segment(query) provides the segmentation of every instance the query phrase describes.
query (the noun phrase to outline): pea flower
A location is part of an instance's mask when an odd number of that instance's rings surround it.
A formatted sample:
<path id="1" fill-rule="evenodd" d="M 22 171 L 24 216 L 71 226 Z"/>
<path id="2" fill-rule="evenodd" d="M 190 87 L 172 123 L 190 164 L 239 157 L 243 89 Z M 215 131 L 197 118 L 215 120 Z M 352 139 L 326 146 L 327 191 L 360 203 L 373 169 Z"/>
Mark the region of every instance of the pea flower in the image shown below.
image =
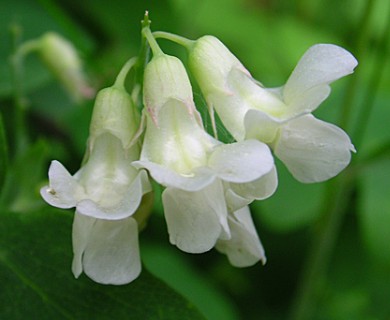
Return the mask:
<path id="1" fill-rule="evenodd" d="M 130 96 L 125 92 L 124 88 L 117 84 L 112 87 L 101 90 L 97 96 L 91 121 L 87 152 L 81 168 L 72 176 L 59 161 L 52 161 L 49 170 L 49 185 L 41 189 L 41 194 L 44 200 L 51 205 L 60 208 L 69 208 L 76 207 L 76 212 L 73 224 L 73 248 L 74 254 L 72 270 L 76 278 L 83 272 L 96 282 L 107 284 L 122 284 L 130 282 L 138 276 L 141 270 L 138 242 L 138 225 L 135 214 L 141 202 L 142 196 L 151 190 L 146 171 L 137 169 L 131 165 L 131 161 L 139 159 L 140 146 L 132 141 L 139 124 L 139 116 Z"/>
<path id="2" fill-rule="evenodd" d="M 245 267 L 252 266 L 260 260 L 263 264 L 267 263 L 264 250 L 254 225 L 250 212 L 249 207 L 246 206 L 228 215 L 228 223 L 231 235 L 230 239 L 219 239 L 216 244 L 216 249 L 222 253 L 226 254 L 231 264 L 236 267 Z"/>
<path id="3" fill-rule="evenodd" d="M 144 75 L 144 103 L 146 110 L 146 130 L 140 160 L 133 163 L 138 167 L 146 168 L 156 181 L 166 187 L 162 195 L 165 216 L 171 243 L 184 251 L 191 253 L 199 253 L 211 250 L 219 240 L 229 240 L 233 236 L 229 222 L 229 205 L 235 212 L 255 199 L 263 199 L 269 196 L 275 191 L 277 180 L 273 158 L 267 145 L 255 140 L 247 140 L 239 143 L 223 144 L 211 136 L 204 130 L 200 116 L 194 105 L 191 85 L 184 67 L 179 59 L 163 54 L 157 54 L 146 67 Z"/>
<path id="4" fill-rule="evenodd" d="M 200 87 L 209 107 L 212 118 L 215 109 L 225 126 L 237 141 L 248 139 L 256 139 L 268 144 L 297 180 L 307 183 L 323 181 L 335 176 L 349 164 L 351 157 L 351 152 L 355 150 L 347 134 L 335 125 L 317 119 L 311 114 L 330 94 L 330 83 L 353 72 L 358 62 L 349 52 L 340 47 L 329 44 L 320 44 L 312 46 L 302 57 L 285 85 L 279 88 L 266 88 L 252 77 L 249 72 L 241 63 L 216 37 L 204 36 L 189 46 L 189 65 Z"/>

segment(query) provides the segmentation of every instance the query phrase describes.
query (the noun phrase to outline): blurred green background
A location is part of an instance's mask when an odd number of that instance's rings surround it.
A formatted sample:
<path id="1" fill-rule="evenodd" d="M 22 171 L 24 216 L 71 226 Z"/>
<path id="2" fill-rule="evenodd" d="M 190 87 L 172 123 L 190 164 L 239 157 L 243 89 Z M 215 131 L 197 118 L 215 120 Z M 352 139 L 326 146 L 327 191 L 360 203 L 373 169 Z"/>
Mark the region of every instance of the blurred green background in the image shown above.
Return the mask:
<path id="1" fill-rule="evenodd" d="M 15 0 L 0 2 L 0 267 L 0 319 L 325 319 L 390 319 L 390 52 L 390 2 L 386 0 L 160 0 L 156 1 L 116 0 Z M 213 251 L 200 255 L 188 255 L 170 245 L 158 193 L 148 227 L 139 235 L 144 269 L 141 277 L 129 285 L 117 287 L 97 285 L 84 276 L 75 281 L 71 273 L 71 224 L 73 212 L 51 208 L 39 197 L 39 188 L 46 183 L 49 161 L 59 159 L 72 173 L 78 170 L 84 153 L 93 101 L 75 104 L 35 56 L 28 57 L 24 66 L 22 86 L 26 101 L 27 146 L 20 153 L 15 147 L 13 83 L 9 60 L 13 50 L 12 30 L 19 29 L 21 41 L 38 37 L 47 31 L 56 31 L 72 41 L 81 53 L 92 84 L 97 90 L 110 85 L 128 57 L 138 54 L 140 46 L 140 23 L 145 10 L 149 10 L 153 30 L 173 32 L 192 39 L 211 33 L 221 39 L 260 82 L 269 87 L 283 85 L 302 54 L 314 43 L 334 43 L 351 51 L 360 62 L 354 74 L 333 84 L 331 95 L 315 113 L 319 118 L 338 124 L 351 136 L 357 151 L 349 168 L 337 178 L 322 184 L 304 185 L 296 182 L 278 162 L 279 186 L 273 198 L 252 204 L 252 215 L 266 251 L 268 263 L 244 269 L 231 268 L 225 256 Z M 185 50 L 162 39 L 159 43 L 164 50 L 185 60 Z M 208 129 L 209 123 L 200 92 L 194 84 L 194 93 Z"/>

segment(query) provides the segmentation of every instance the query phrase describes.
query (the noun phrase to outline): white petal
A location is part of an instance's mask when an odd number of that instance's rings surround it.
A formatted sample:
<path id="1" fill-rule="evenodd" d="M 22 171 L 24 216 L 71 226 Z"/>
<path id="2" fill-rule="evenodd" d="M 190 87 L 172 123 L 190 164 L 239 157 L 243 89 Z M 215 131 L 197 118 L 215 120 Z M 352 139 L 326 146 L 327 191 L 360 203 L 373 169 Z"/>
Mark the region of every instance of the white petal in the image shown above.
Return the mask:
<path id="1" fill-rule="evenodd" d="M 241 142 L 217 146 L 209 157 L 208 164 L 211 169 L 217 174 L 220 179 L 231 182 L 240 183 L 253 181 L 266 174 L 273 168 L 274 161 L 271 153 L 267 145 L 256 140 L 246 140 Z"/>
<path id="2" fill-rule="evenodd" d="M 88 217 L 81 215 L 76 211 L 73 222 L 72 239 L 73 247 L 73 251 L 74 255 L 72 265 L 72 271 L 75 277 L 78 278 L 82 272 L 83 269 L 82 264 L 82 256 L 84 252 L 90 237 L 90 233 L 96 220 L 96 219 Z"/>
<path id="3" fill-rule="evenodd" d="M 244 207 L 250 204 L 253 200 L 254 199 L 246 198 L 241 196 L 236 193 L 231 189 L 230 184 L 227 183 L 227 185 L 225 188 L 225 195 L 226 203 L 228 210 L 228 212 L 233 212 L 243 208 Z"/>
<path id="4" fill-rule="evenodd" d="M 283 96 L 286 104 L 294 104 L 296 101 L 301 100 L 306 91 L 310 90 L 318 86 L 328 86 L 328 84 L 342 77 L 352 73 L 357 64 L 356 59 L 349 52 L 342 48 L 335 45 L 327 44 L 318 44 L 309 48 L 300 60 L 292 73 L 283 89 Z"/>
<path id="5" fill-rule="evenodd" d="M 230 188 L 238 195 L 247 199 L 251 201 L 248 204 L 254 200 L 262 200 L 267 198 L 271 196 L 276 190 L 278 182 L 277 174 L 275 165 L 270 172 L 256 180 L 251 182 L 238 184 L 232 183 L 230 184 Z"/>
<path id="6" fill-rule="evenodd" d="M 330 95 L 331 89 L 329 85 L 322 85 L 309 89 L 301 94 L 297 99 L 291 101 L 283 115 L 282 120 L 289 120 L 298 116 L 310 113 L 314 110 Z"/>
<path id="7" fill-rule="evenodd" d="M 141 271 L 141 266 L 138 241 L 138 233 L 137 222 L 131 217 L 123 220 L 111 221 L 97 219 L 91 231 L 83 256 L 83 268 L 86 275 L 98 283 L 119 285 L 128 283 L 137 278 Z"/>
<path id="8" fill-rule="evenodd" d="M 246 267 L 251 266 L 261 260 L 265 265 L 266 259 L 263 247 L 258 236 L 251 217 L 250 212 L 248 207 L 245 207 L 235 212 L 229 218 L 229 224 L 231 231 L 231 240 L 218 240 L 216 247 L 217 250 L 227 255 L 230 262 L 233 266 L 240 267 Z"/>
<path id="9" fill-rule="evenodd" d="M 170 238 L 170 242 L 185 252 L 194 253 L 201 253 L 212 249 L 223 231 L 228 232 L 227 219 L 227 211 L 221 182 L 217 182 L 197 192 L 189 192 L 171 188 L 167 188 L 162 195 L 166 221 Z"/>
<path id="10" fill-rule="evenodd" d="M 335 176 L 349 164 L 351 157 L 351 152 L 354 148 L 347 134 L 341 129 L 336 126 L 317 119 L 311 115 L 307 115 L 290 121 L 283 128 L 279 140 L 275 146 L 274 152 L 284 163 L 296 179 L 305 183 L 318 182 L 326 180 Z"/>
<path id="11" fill-rule="evenodd" d="M 127 190 L 139 173 L 131 164 L 132 160 L 138 159 L 139 154 L 137 145 L 130 150 L 125 151 L 120 140 L 111 134 L 106 133 L 99 136 L 95 139 L 94 147 L 90 154 L 88 160 L 78 172 L 75 176 L 84 188 L 86 195 L 77 200 L 89 199 L 97 203 L 102 207 L 116 207 L 123 199 Z"/>
<path id="12" fill-rule="evenodd" d="M 100 205 L 94 201 L 89 199 L 84 199 L 80 201 L 77 205 L 77 209 L 79 213 L 88 216 L 95 218 L 101 219 L 114 220 L 118 220 L 126 218 L 132 215 L 136 211 L 140 204 L 143 195 L 151 190 L 151 188 L 146 171 L 142 169 L 128 188 L 124 193 L 124 198 L 114 206 L 108 207 L 104 207 Z"/>
<path id="13" fill-rule="evenodd" d="M 76 206 L 77 199 L 75 195 L 82 193 L 81 188 L 78 183 L 69 173 L 61 163 L 57 161 L 52 161 L 49 170 L 49 187 L 43 187 L 40 192 L 44 200 L 51 205 L 60 208 L 71 208 Z"/>
<path id="14" fill-rule="evenodd" d="M 199 117 L 196 110 L 192 110 L 192 114 L 188 111 L 188 105 L 194 102 L 186 104 L 185 102 L 170 99 L 162 106 L 157 118 L 157 126 L 148 116 L 145 136 L 140 159 L 142 161 L 148 161 L 165 166 L 178 173 L 188 174 L 192 172 L 193 168 L 204 166 L 207 160 L 207 152 L 210 148 L 219 143 L 209 135 L 198 121 Z"/>
<path id="15" fill-rule="evenodd" d="M 193 170 L 193 172 L 189 174 L 180 174 L 173 170 L 167 167 L 148 161 L 136 161 L 132 163 L 135 167 L 140 168 L 146 168 L 149 172 L 153 179 L 164 186 L 169 187 L 180 189 L 188 191 L 197 191 L 212 183 L 216 177 L 214 173 L 209 169 L 205 167 L 201 167 Z"/>
<path id="16" fill-rule="evenodd" d="M 246 139 L 257 139 L 265 143 L 272 143 L 277 135 L 279 127 L 282 123 L 281 121 L 274 118 L 262 111 L 254 109 L 250 109 L 246 114 L 244 120 Z"/>
<path id="17" fill-rule="evenodd" d="M 218 91 L 207 95 L 206 99 L 209 106 L 215 109 L 224 125 L 227 129 L 238 142 L 244 140 L 246 132 L 246 128 L 244 124 L 244 120 L 247 113 L 254 109 L 272 115 L 277 116 L 285 110 L 285 105 L 281 98 L 280 94 L 273 90 L 266 89 L 258 83 L 248 74 L 237 68 L 233 68 L 228 75 L 227 81 L 229 90 L 224 92 Z"/>
<path id="18" fill-rule="evenodd" d="M 242 141 L 245 136 L 245 130 L 243 121 L 245 114 L 250 106 L 246 102 L 238 93 L 216 92 L 215 93 L 211 93 L 206 97 L 206 101 L 209 109 L 213 111 L 215 110 L 222 122 L 225 127 L 234 138 L 238 141 Z"/>

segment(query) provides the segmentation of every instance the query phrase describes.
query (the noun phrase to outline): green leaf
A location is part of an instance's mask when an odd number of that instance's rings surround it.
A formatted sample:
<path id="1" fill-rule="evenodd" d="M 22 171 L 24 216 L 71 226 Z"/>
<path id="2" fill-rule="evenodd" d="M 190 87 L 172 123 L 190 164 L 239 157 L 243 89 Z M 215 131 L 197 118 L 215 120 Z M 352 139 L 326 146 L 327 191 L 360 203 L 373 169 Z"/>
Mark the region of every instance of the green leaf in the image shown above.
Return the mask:
<path id="1" fill-rule="evenodd" d="M 42 178 L 45 176 L 43 171 L 46 161 L 48 161 L 49 147 L 45 141 L 40 140 L 27 149 L 25 153 L 21 155 L 8 166 L 7 175 L 5 182 L 4 187 L 0 196 L 0 205 L 11 209 L 12 210 L 22 212 L 27 212 L 41 207 L 43 203 L 41 199 L 38 197 L 40 184 L 42 183 Z"/>
<path id="2" fill-rule="evenodd" d="M 365 242 L 372 253 L 380 260 L 386 263 L 390 266 L 390 203 L 389 191 L 390 171 L 390 159 L 385 159 L 368 168 L 362 174 L 362 178 L 361 193 L 359 211 L 361 226 Z"/>
<path id="3" fill-rule="evenodd" d="M 151 272 L 168 283 L 173 288 L 182 294 L 195 304 L 198 309 L 209 319 L 215 319 L 234 320 L 239 318 L 237 309 L 232 301 L 220 291 L 207 278 L 207 273 L 200 274 L 186 259 L 187 255 L 171 245 L 168 246 L 160 243 L 141 241 L 141 251 L 144 262 Z"/>
<path id="4" fill-rule="evenodd" d="M 204 319 L 202 315 L 186 300 L 166 285 L 144 269 L 140 277 L 132 283 L 122 286 L 114 286 L 102 285 L 95 283 L 83 275 L 77 281 L 72 275 L 70 267 L 72 257 L 71 238 L 72 215 L 60 210 L 49 208 L 26 215 L 9 212 L 1 212 L 0 237 L 0 279 L 1 283 L 0 298 L 1 303 L 0 314 L 1 319 L 73 319 L 167 319 L 171 320 L 180 319 Z"/>

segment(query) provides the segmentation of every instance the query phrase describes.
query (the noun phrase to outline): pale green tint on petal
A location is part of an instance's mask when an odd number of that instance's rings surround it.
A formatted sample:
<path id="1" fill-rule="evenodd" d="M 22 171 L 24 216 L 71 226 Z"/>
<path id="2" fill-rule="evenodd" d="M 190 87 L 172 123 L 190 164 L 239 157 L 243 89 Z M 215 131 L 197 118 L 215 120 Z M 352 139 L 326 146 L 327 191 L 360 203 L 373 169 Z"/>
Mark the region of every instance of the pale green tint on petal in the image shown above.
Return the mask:
<path id="1" fill-rule="evenodd" d="M 86 247 L 89 240 L 90 234 L 93 227 L 96 221 L 96 219 L 81 215 L 76 211 L 73 222 L 72 239 L 73 249 L 73 253 L 72 272 L 77 279 L 83 271 L 82 262 L 82 257 Z"/>
<path id="2" fill-rule="evenodd" d="M 227 255 L 230 263 L 236 267 L 246 267 L 251 266 L 260 261 L 265 265 L 266 259 L 263 247 L 258 236 L 252 220 L 249 208 L 247 206 L 231 214 L 228 219 L 229 225 L 231 232 L 231 239 L 227 240 L 218 240 L 216 247 L 217 250 Z"/>
<path id="3" fill-rule="evenodd" d="M 306 115 L 290 121 L 284 126 L 274 149 L 275 153 L 298 181 L 306 183 L 319 182 L 329 179 L 335 176 L 349 164 L 351 157 L 351 152 L 354 148 L 347 134 L 341 129 L 336 126 L 317 119 L 311 115 Z"/>
<path id="4" fill-rule="evenodd" d="M 40 191 L 41 195 L 45 201 L 51 205 L 56 207 L 65 209 L 75 207 L 78 199 L 81 196 L 83 196 L 83 192 L 77 181 L 73 178 L 61 163 L 55 160 L 51 162 L 49 170 L 49 186 L 43 187 Z"/>
<path id="5" fill-rule="evenodd" d="M 301 94 L 300 98 L 291 102 L 283 115 L 282 120 L 289 120 L 295 117 L 310 113 L 314 110 L 330 95 L 331 89 L 329 85 L 322 85 L 309 89 Z"/>
<path id="6" fill-rule="evenodd" d="M 142 196 L 146 193 L 151 191 L 151 187 L 145 170 L 141 170 L 133 181 L 123 193 L 122 199 L 113 206 L 105 207 L 94 201 L 89 199 L 82 199 L 77 205 L 77 209 L 79 213 L 88 216 L 99 219 L 118 220 L 126 218 L 134 214 L 138 208 L 141 202 Z"/>
<path id="7" fill-rule="evenodd" d="M 144 77 L 143 100 L 147 111 L 154 120 L 158 118 L 162 107 L 170 100 L 177 100 L 183 102 L 188 109 L 189 112 L 195 111 L 195 107 L 193 104 L 192 88 L 186 71 L 181 61 L 175 57 L 167 55 L 161 55 L 153 58 L 147 65 L 144 72 Z"/>
<path id="8" fill-rule="evenodd" d="M 219 91 L 211 92 L 206 98 L 209 107 L 215 109 L 224 125 L 237 141 L 241 141 L 245 139 L 247 129 L 245 124 L 246 114 L 252 110 L 267 114 L 270 117 L 274 117 L 277 119 L 285 113 L 286 107 L 277 90 L 269 90 L 262 87 L 252 78 L 238 69 L 232 69 L 226 77 L 227 90 L 223 92 Z"/>
<path id="9" fill-rule="evenodd" d="M 271 196 L 276 190 L 278 183 L 278 179 L 276 169 L 274 165 L 268 173 L 254 181 L 246 183 L 230 183 L 230 187 L 233 192 L 242 197 L 250 200 L 251 203 L 254 200 L 262 200 L 267 198 Z"/>
<path id="10" fill-rule="evenodd" d="M 270 144 L 274 141 L 278 133 L 279 127 L 281 126 L 282 122 L 270 116 L 262 111 L 254 109 L 250 109 L 245 115 L 244 121 L 245 129 L 246 139 L 257 139 L 265 143 Z"/>
<path id="11" fill-rule="evenodd" d="M 211 154 L 208 161 L 208 165 L 217 174 L 219 178 L 225 181 L 237 183 L 241 183 L 253 181 L 266 174 L 273 168 L 274 163 L 272 155 L 267 145 L 256 140 L 246 140 L 241 142 L 217 146 Z"/>
<path id="12" fill-rule="evenodd" d="M 225 186 L 225 195 L 226 203 L 228 210 L 228 212 L 233 212 L 243 208 L 244 207 L 250 204 L 253 200 L 254 199 L 243 197 L 234 192 L 230 186 L 232 184 L 226 183 Z"/>
<path id="13" fill-rule="evenodd" d="M 83 270 L 85 274 L 96 282 L 104 284 L 112 284 L 117 285 L 126 284 L 137 278 L 141 271 L 141 266 L 138 239 L 138 229 L 136 221 L 130 217 L 124 220 L 110 221 L 97 219 L 90 232 L 83 255 Z"/>
<path id="14" fill-rule="evenodd" d="M 356 59 L 347 51 L 339 46 L 328 44 L 317 44 L 308 49 L 300 60 L 292 73 L 283 89 L 283 96 L 286 104 L 295 104 L 305 92 L 319 86 L 326 86 L 330 83 L 340 78 L 352 73 L 357 64 Z"/>
<path id="15" fill-rule="evenodd" d="M 222 184 L 217 181 L 206 188 L 196 192 L 188 192 L 173 188 L 167 188 L 162 195 L 163 203 L 168 230 L 170 237 L 170 242 L 182 250 L 189 253 L 200 253 L 208 251 L 213 248 L 218 238 L 224 233 L 228 233 L 227 218 L 227 212 Z"/>
<path id="16" fill-rule="evenodd" d="M 211 93 L 206 97 L 206 101 L 211 114 L 214 118 L 213 112 L 215 110 L 222 122 L 225 127 L 234 138 L 235 140 L 240 141 L 244 140 L 245 136 L 245 130 L 243 120 L 249 106 L 242 100 L 240 96 L 230 93 L 229 94 L 216 92 L 218 93 Z"/>
<path id="17" fill-rule="evenodd" d="M 264 87 L 249 75 L 244 73 L 238 69 L 232 69 L 228 76 L 227 80 L 230 88 L 234 91 L 234 94 L 239 96 L 242 102 L 248 110 L 251 109 L 255 109 L 263 111 L 272 116 L 277 118 L 282 117 L 287 107 L 282 99 L 281 92 L 278 88 L 269 89 Z"/>
<path id="18" fill-rule="evenodd" d="M 131 161 L 136 159 L 128 158 L 120 140 L 111 134 L 105 133 L 96 138 L 94 147 L 87 162 L 75 176 L 75 177 L 83 187 L 87 196 L 79 199 L 89 199 L 99 204 L 99 206 L 108 208 L 118 206 L 122 201 L 126 192 L 129 188 L 138 174 L 138 171 L 131 165 Z"/>
<path id="19" fill-rule="evenodd" d="M 185 103 L 181 101 L 171 99 L 162 106 L 157 121 L 157 125 L 148 117 L 146 132 L 140 159 L 143 161 L 148 161 L 165 166 L 175 171 L 179 174 L 187 175 L 191 175 L 194 168 L 207 165 L 207 153 L 210 148 L 219 143 L 204 131 L 203 127 L 198 122 L 195 110 L 193 114 L 189 114 Z"/>
<path id="20" fill-rule="evenodd" d="M 229 73 L 234 67 L 249 75 L 249 73 L 240 62 L 228 49 L 222 42 L 215 37 L 207 35 L 199 38 L 191 49 L 189 55 L 189 66 L 197 81 L 204 95 L 207 97 L 210 93 L 218 91 L 224 92 L 229 91 L 226 81 Z"/>
<path id="21" fill-rule="evenodd" d="M 132 163 L 134 166 L 140 168 L 144 168 L 148 170 L 153 179 L 162 185 L 168 187 L 176 188 L 188 191 L 197 191 L 212 183 L 216 178 L 215 173 L 206 167 L 201 167 L 194 169 L 191 173 L 187 174 L 181 174 L 162 165 L 147 161 L 137 161 Z"/>
<path id="22" fill-rule="evenodd" d="M 122 88 L 111 87 L 101 90 L 97 95 L 93 111 L 90 128 L 89 147 L 93 149 L 96 138 L 105 133 L 109 133 L 120 140 L 124 149 L 129 146 L 139 126 L 140 120 L 140 116 L 138 111 L 133 102 L 131 96 Z"/>

